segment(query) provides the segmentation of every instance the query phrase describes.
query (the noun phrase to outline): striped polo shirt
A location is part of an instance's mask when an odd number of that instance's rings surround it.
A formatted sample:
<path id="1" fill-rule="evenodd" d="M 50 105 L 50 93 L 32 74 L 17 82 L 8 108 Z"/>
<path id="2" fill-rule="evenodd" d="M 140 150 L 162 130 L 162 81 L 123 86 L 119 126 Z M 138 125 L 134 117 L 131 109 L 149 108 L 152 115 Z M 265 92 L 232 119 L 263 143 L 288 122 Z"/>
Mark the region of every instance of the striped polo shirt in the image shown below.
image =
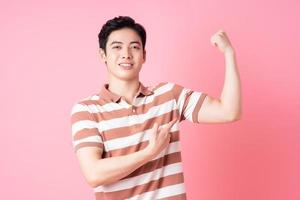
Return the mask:
<path id="1" fill-rule="evenodd" d="M 177 122 L 173 125 L 170 131 L 171 136 L 169 145 L 153 159 L 137 169 L 127 176 L 114 183 L 107 185 L 100 185 L 92 189 L 95 194 L 96 200 L 121 200 L 125 199 L 136 200 L 152 200 L 156 199 L 173 200 L 186 199 L 182 161 L 181 157 L 179 123 L 186 119 L 195 123 L 199 123 L 197 117 L 203 101 L 207 94 L 202 92 L 192 90 L 175 83 L 167 82 L 162 82 L 150 87 L 146 87 L 139 81 L 139 89 L 131 105 L 122 97 L 108 90 L 108 83 L 104 83 L 100 91 L 85 98 L 81 99 L 73 105 L 71 113 L 72 135 L 72 143 L 75 153 L 80 148 L 92 146 L 102 148 L 103 150 L 102 158 L 126 155 L 143 149 L 146 147 L 151 136 L 151 129 L 155 122 L 162 128 L 169 122 L 176 118 Z"/>

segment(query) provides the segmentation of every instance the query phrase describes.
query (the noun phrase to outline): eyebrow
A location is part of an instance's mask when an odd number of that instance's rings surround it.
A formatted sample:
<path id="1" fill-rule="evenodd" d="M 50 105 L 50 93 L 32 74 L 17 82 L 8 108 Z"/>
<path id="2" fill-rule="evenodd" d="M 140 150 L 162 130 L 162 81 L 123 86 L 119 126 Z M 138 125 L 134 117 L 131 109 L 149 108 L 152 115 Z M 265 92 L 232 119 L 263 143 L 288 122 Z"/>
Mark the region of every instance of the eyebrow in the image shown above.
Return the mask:
<path id="1" fill-rule="evenodd" d="M 110 46 L 114 44 L 124 44 L 122 42 L 118 41 L 114 41 L 112 42 L 111 42 Z M 133 41 L 129 43 L 132 44 L 137 44 L 141 45 L 142 44 L 138 41 Z"/>

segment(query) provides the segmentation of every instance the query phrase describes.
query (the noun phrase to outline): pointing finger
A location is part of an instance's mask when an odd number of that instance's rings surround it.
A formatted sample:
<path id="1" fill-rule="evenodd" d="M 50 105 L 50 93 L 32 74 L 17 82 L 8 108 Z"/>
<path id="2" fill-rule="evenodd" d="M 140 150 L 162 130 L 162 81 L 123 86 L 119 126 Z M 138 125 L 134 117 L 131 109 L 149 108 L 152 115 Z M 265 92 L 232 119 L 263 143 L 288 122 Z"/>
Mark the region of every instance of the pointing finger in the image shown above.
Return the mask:
<path id="1" fill-rule="evenodd" d="M 174 124 L 176 123 L 177 119 L 175 119 L 171 121 L 167 124 L 166 129 L 169 131 Z"/>

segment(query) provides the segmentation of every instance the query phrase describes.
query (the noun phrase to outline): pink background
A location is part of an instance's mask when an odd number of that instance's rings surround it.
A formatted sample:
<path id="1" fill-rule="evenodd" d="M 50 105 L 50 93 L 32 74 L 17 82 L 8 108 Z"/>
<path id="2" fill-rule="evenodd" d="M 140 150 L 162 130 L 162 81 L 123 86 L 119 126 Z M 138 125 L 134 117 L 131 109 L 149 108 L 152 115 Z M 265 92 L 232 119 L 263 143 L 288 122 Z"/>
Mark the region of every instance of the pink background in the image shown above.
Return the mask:
<path id="1" fill-rule="evenodd" d="M 221 52 L 210 44 L 210 37 L 221 28 L 226 31 L 235 49 L 242 82 L 243 106 L 243 119 L 237 122 L 228 124 L 195 124 L 185 121 L 182 125 L 181 142 L 188 198 L 194 200 L 293 200 L 300 199 L 300 158 L 299 102 L 300 81 L 299 34 L 300 4 L 298 0 L 264 1 L 254 0 L 246 2 L 237 0 L 225 1 L 210 0 L 202 1 L 170 1 L 88 1 L 84 4 L 73 1 L 55 1 L 1 1 L 0 24 L 0 53 L 1 125 L 0 164 L 1 199 L 59 200 L 68 199 L 94 199 L 93 192 L 84 180 L 71 145 L 70 111 L 72 104 L 81 98 L 98 91 L 106 79 L 106 68 L 100 61 L 98 54 L 98 42 L 97 35 L 103 23 L 114 16 L 129 15 L 145 26 L 148 36 L 146 47 L 148 57 L 141 73 L 141 81 L 148 86 L 160 81 L 172 81 L 193 89 L 207 92 L 210 96 L 219 97 L 222 90 L 224 78 L 224 58 Z"/>

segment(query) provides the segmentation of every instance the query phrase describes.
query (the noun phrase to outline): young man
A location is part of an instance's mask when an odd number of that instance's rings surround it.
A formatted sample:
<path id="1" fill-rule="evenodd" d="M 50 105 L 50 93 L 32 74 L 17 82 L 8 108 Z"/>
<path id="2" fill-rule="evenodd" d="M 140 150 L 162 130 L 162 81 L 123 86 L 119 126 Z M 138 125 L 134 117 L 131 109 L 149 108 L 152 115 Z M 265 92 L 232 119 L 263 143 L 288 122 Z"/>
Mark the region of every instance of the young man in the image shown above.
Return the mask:
<path id="1" fill-rule="evenodd" d="M 211 42 L 217 46 L 225 54 L 226 70 L 224 88 L 220 99 L 215 99 L 203 92 L 193 91 L 175 83 L 167 82 L 159 83 L 151 87 L 144 86 L 139 79 L 139 73 L 146 58 L 146 33 L 144 28 L 129 17 L 119 16 L 108 21 L 103 26 L 98 36 L 100 45 L 100 55 L 107 68 L 108 76 L 108 83 L 104 83 L 100 91 L 81 100 L 73 105 L 71 116 L 72 130 L 72 142 L 82 171 L 87 182 L 94 190 L 96 199 L 116 200 L 131 199 L 186 199 L 184 180 L 179 142 L 179 123 L 186 119 L 195 123 L 218 123 L 230 122 L 240 119 L 241 110 L 240 86 L 234 51 L 224 31 L 219 31 L 211 38 Z"/>

